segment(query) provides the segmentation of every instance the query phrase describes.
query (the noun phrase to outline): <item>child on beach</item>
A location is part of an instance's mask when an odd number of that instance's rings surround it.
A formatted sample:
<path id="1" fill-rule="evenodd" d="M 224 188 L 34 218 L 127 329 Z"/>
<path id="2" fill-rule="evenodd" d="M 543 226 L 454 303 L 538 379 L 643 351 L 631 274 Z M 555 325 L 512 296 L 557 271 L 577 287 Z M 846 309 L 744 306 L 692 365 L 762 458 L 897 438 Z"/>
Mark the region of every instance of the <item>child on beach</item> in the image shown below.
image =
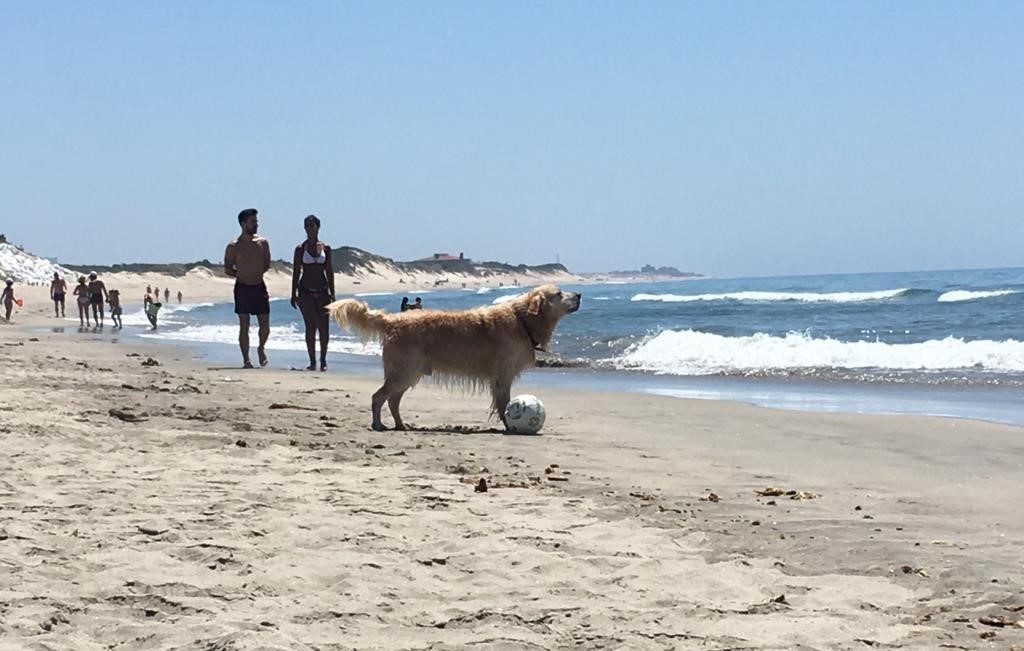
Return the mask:
<path id="1" fill-rule="evenodd" d="M 121 318 L 123 312 L 119 298 L 119 290 L 115 289 L 108 290 L 108 296 L 107 301 L 110 306 L 110 314 L 116 328 L 123 329 L 123 324 Z"/>
<path id="2" fill-rule="evenodd" d="M 78 284 L 73 291 L 73 295 L 77 297 L 76 303 L 78 304 L 80 319 L 80 327 L 91 326 L 91 322 L 88 308 L 91 301 L 91 293 L 86 283 L 86 277 L 80 276 L 78 280 Z"/>
<path id="3" fill-rule="evenodd" d="M 148 319 L 152 326 L 153 330 L 157 330 L 157 315 L 163 304 L 155 300 L 151 294 L 147 293 L 144 298 L 144 311 Z"/>
<path id="4" fill-rule="evenodd" d="M 13 291 L 13 278 L 7 278 L 5 282 L 5 287 L 0 295 L 0 303 L 3 303 L 5 310 L 5 321 L 10 322 L 11 315 L 15 299 Z"/>

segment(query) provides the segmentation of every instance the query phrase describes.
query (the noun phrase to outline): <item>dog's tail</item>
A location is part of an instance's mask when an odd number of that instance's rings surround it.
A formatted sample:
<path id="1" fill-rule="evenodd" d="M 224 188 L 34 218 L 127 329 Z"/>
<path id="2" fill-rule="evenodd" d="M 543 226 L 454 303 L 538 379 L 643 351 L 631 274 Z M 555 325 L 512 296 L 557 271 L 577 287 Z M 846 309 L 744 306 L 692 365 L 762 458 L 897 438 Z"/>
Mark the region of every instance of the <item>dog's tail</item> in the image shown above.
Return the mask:
<path id="1" fill-rule="evenodd" d="M 365 302 L 352 299 L 344 299 L 333 302 L 326 307 L 328 314 L 333 317 L 342 328 L 355 331 L 364 339 L 378 339 L 382 333 L 387 322 L 388 313 L 380 310 L 370 310 Z"/>

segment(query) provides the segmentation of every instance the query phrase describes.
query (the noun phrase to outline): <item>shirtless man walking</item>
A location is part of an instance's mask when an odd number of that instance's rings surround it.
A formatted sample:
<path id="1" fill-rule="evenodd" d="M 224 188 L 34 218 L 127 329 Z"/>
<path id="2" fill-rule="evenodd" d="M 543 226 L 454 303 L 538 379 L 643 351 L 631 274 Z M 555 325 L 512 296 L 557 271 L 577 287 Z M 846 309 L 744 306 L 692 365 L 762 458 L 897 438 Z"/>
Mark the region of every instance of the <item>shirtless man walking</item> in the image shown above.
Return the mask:
<path id="1" fill-rule="evenodd" d="M 50 295 L 54 303 L 55 317 L 64 317 L 65 305 L 65 299 L 67 283 L 60 275 L 58 272 L 54 272 L 54 276 L 50 286 Z"/>
<path id="2" fill-rule="evenodd" d="M 243 359 L 243 368 L 252 368 L 249 352 L 249 337 L 250 315 L 257 315 L 259 343 L 257 350 L 260 366 L 266 366 L 268 362 L 265 347 L 269 334 L 269 296 L 263 277 L 270 267 L 271 260 L 268 240 L 257 235 L 258 227 L 257 209 L 249 208 L 238 213 L 238 221 L 241 228 L 240 236 L 228 244 L 225 252 L 224 269 L 227 275 L 236 279 L 234 290 L 235 311 L 239 320 L 239 343 Z"/>

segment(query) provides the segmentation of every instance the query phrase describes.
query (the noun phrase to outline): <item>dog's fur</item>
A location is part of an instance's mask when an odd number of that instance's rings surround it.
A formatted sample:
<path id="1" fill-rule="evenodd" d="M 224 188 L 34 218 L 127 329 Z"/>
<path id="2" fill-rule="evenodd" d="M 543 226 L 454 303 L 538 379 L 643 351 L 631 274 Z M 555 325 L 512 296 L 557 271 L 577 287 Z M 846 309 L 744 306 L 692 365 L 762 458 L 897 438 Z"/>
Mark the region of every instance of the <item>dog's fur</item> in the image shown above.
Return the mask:
<path id="1" fill-rule="evenodd" d="M 525 370 L 535 364 L 535 350 L 545 350 L 560 318 L 580 308 L 581 294 L 564 292 L 554 285 L 543 285 L 502 304 L 462 311 L 414 310 L 398 313 L 370 310 L 366 303 L 352 299 L 335 301 L 325 308 L 341 327 L 356 330 L 365 340 L 376 339 L 382 343 L 385 383 L 372 397 L 373 430 L 384 430 L 380 412 L 386 400 L 398 431 L 405 428 L 399 412 L 399 404 L 404 393 L 424 375 L 431 375 L 442 383 L 467 386 L 477 390 L 491 390 L 492 408 L 505 424 L 504 411 L 510 399 L 512 382 Z"/>

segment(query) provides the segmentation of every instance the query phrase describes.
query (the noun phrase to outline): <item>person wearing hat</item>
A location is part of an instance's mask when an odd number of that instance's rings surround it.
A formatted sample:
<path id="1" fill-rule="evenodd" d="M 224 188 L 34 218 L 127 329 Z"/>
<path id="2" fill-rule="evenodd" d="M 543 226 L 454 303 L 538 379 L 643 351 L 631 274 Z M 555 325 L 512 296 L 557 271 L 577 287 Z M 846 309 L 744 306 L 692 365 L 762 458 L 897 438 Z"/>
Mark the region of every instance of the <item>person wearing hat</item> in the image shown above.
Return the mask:
<path id="1" fill-rule="evenodd" d="M 13 307 L 15 301 L 13 289 L 13 279 L 9 277 L 5 281 L 5 287 L 0 295 L 0 303 L 4 304 L 5 312 L 5 321 L 9 322 L 10 320 Z"/>
<path id="2" fill-rule="evenodd" d="M 238 222 L 241 229 L 241 235 L 227 244 L 224 259 L 224 270 L 226 275 L 235 278 L 234 295 L 235 311 L 239 320 L 239 344 L 243 359 L 243 368 L 251 368 L 249 338 L 250 316 L 256 315 L 259 327 L 258 331 L 259 343 L 257 350 L 260 366 L 267 366 L 268 360 L 265 349 L 270 329 L 269 314 L 270 310 L 269 295 L 263 276 L 270 268 L 271 257 L 268 240 L 258 235 L 258 210 L 249 207 L 238 214 Z"/>
<path id="3" fill-rule="evenodd" d="M 79 276 L 77 285 L 73 291 L 79 309 L 80 323 L 80 327 L 91 326 L 90 316 L 89 315 L 90 295 L 85 276 Z"/>
<path id="4" fill-rule="evenodd" d="M 107 290 L 104 283 L 97 279 L 97 273 L 94 271 L 90 273 L 88 287 L 94 322 L 101 327 L 104 325 L 104 303 L 107 299 Z"/>

